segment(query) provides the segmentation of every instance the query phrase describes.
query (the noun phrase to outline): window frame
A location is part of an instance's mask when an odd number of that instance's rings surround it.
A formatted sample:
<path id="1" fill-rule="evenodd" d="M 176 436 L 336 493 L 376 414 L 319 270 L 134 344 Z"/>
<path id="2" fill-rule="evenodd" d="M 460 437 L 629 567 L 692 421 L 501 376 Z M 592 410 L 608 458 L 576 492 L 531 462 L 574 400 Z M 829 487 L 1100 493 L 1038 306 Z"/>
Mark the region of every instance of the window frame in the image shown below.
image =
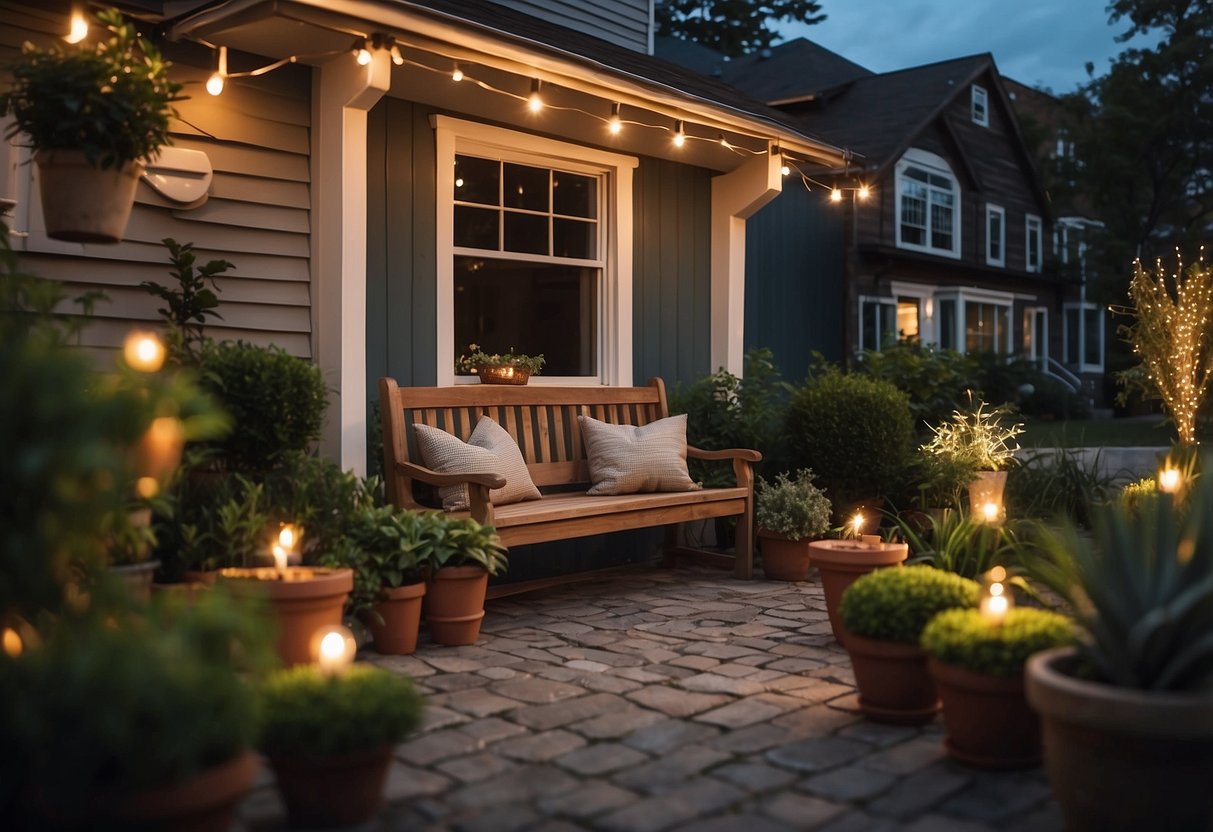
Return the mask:
<path id="1" fill-rule="evenodd" d="M 1028 305 L 1023 308 L 1023 336 L 1021 340 L 1024 357 L 1027 361 L 1036 363 L 1039 369 L 1046 370 L 1049 358 L 1049 347 L 1048 332 L 1049 328 L 1048 313 L 1048 307 L 1041 305 Z"/>
<path id="2" fill-rule="evenodd" d="M 1063 304 L 1062 318 L 1063 326 L 1062 346 L 1064 362 L 1068 367 L 1075 368 L 1080 373 L 1103 373 L 1106 361 L 1106 318 L 1100 305 L 1090 301 L 1071 301 Z M 1086 320 L 1088 312 L 1097 312 L 1099 361 L 1096 363 L 1086 362 Z M 1070 314 L 1072 310 L 1077 311 L 1078 332 L 1077 337 L 1078 360 L 1071 360 L 1076 357 L 1070 355 Z"/>
<path id="3" fill-rule="evenodd" d="M 921 252 L 960 260 L 962 250 L 961 231 L 961 217 L 963 209 L 963 196 L 959 181 L 948 162 L 942 156 L 912 147 L 898 160 L 895 171 L 895 214 L 896 246 L 901 249 Z M 953 187 L 952 226 L 952 249 L 946 249 L 929 245 L 932 238 L 931 213 L 931 200 L 932 186 L 927 183 L 926 218 L 927 245 L 904 241 L 902 235 L 902 207 L 905 173 L 910 168 L 922 169 L 929 173 L 949 179 Z"/>
<path id="4" fill-rule="evenodd" d="M 1043 268 L 1043 223 L 1040 216 L 1028 213 L 1025 217 L 1025 271 L 1032 273 L 1040 273 Z M 1036 242 L 1034 247 L 1032 244 L 1032 238 L 1033 228 L 1036 233 Z M 1033 264 L 1033 254 L 1035 258 L 1035 264 Z"/>
<path id="5" fill-rule="evenodd" d="M 954 301 L 956 305 L 955 318 L 951 335 L 954 346 L 949 348 L 965 354 L 969 353 L 965 328 L 967 317 L 967 307 L 969 303 L 978 303 L 1006 308 L 1007 333 L 996 333 L 995 337 L 1002 346 L 1002 350 L 995 350 L 996 354 L 1008 357 L 1015 355 L 1013 337 L 1015 328 L 1014 315 L 1015 294 L 1008 292 L 968 288 L 951 288 L 936 292 L 935 298 L 936 307 L 944 301 Z M 941 321 L 938 333 L 938 343 L 943 344 L 945 340 Z"/>
<path id="6" fill-rule="evenodd" d="M 986 209 L 986 264 L 1004 268 L 1006 264 L 1006 212 L 1003 207 L 987 202 Z M 991 222 L 994 216 L 999 216 L 999 236 L 998 240 L 999 250 L 999 257 L 994 257 L 990 249 L 993 239 L 990 229 Z"/>
<path id="7" fill-rule="evenodd" d="M 890 331 L 896 334 L 896 320 L 897 302 L 895 297 L 868 295 L 860 295 L 858 299 L 858 348 L 860 352 L 870 349 L 876 351 L 881 351 L 883 344 L 883 339 L 878 339 L 878 343 L 870 345 L 866 342 L 864 322 L 865 306 L 870 305 L 875 305 L 877 309 L 877 328 L 878 332 Z M 880 325 L 883 315 L 890 315 L 894 327 L 890 330 L 882 330 Z"/>
<path id="8" fill-rule="evenodd" d="M 971 87 L 971 99 L 970 108 L 972 121 L 976 124 L 983 127 L 989 127 L 989 98 L 988 91 L 983 87 L 974 83 Z"/>
<path id="9" fill-rule="evenodd" d="M 604 259 L 599 290 L 598 374 L 589 376 L 538 376 L 531 379 L 531 384 L 632 386 L 633 337 L 633 172 L 640 162 L 634 157 L 442 115 L 431 116 L 436 142 L 436 173 L 435 192 L 436 214 L 436 377 L 438 386 L 477 382 L 475 376 L 457 376 L 454 371 L 456 348 L 454 341 L 454 258 L 457 254 L 488 255 L 486 250 L 454 247 L 455 155 L 469 155 L 601 177 L 599 247 Z M 493 253 L 496 258 L 557 262 L 540 255 L 512 255 L 509 251 Z M 580 263 L 585 261 L 562 259 L 558 262 Z"/>

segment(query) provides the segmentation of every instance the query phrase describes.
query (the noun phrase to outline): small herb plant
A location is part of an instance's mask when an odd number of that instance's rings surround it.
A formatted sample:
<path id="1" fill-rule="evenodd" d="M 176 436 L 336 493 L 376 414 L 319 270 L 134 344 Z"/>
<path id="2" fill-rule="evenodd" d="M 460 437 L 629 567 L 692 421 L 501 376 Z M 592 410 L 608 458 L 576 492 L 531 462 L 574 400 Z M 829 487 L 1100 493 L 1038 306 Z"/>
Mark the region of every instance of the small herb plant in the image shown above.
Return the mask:
<path id="1" fill-rule="evenodd" d="M 811 470 L 801 469 L 791 480 L 786 472 L 778 474 L 773 483 L 761 478 L 757 481 L 756 496 L 756 523 L 760 529 L 765 529 L 793 540 L 822 536 L 830 527 L 831 503 L 823 492 L 814 485 L 814 475 Z"/>
<path id="2" fill-rule="evenodd" d="M 322 565 L 351 568 L 354 573 L 354 588 L 347 603 L 347 609 L 351 615 L 368 614 L 383 590 L 422 582 L 424 562 L 420 553 L 436 517 L 398 509 L 393 506 L 367 506 L 359 508 L 347 517 L 342 545 L 337 550 L 322 558 Z"/>
<path id="3" fill-rule="evenodd" d="M 513 352 L 513 347 L 506 353 L 485 353 L 478 344 L 473 343 L 468 345 L 468 355 L 462 354 L 456 359 L 455 371 L 460 374 L 476 374 L 480 367 L 510 366 L 525 370 L 532 375 L 538 375 L 545 361 L 543 354 L 532 356 Z"/>
<path id="4" fill-rule="evenodd" d="M 997 471 L 1007 467 L 1019 447 L 1017 443 L 1011 444 L 1016 437 L 1023 433 L 1023 423 L 1007 425 L 1002 421 L 1013 413 L 1006 405 L 987 410 L 985 401 L 979 401 L 975 408 L 966 412 L 955 411 L 951 419 L 937 427 L 933 427 L 934 436 L 930 442 L 920 447 L 924 452 L 971 464 L 975 470 Z"/>
<path id="5" fill-rule="evenodd" d="M 121 167 L 129 162 L 154 156 L 160 147 L 170 143 L 169 125 L 176 112 L 171 104 L 179 99 L 180 84 L 169 81 L 168 66 L 155 45 L 137 33 L 136 27 L 113 8 L 98 12 L 97 19 L 110 36 L 73 46 L 58 42 L 46 50 L 26 42 L 20 59 L 10 68 L 13 83 L 9 92 L 0 97 L 0 114 L 12 114 L 14 121 L 7 137 L 25 134 L 35 150 L 80 150 L 91 164 L 103 169 Z"/>
<path id="6" fill-rule="evenodd" d="M 421 512 L 423 536 L 417 550 L 419 559 L 433 570 L 445 567 L 464 566 L 481 566 L 492 576 L 504 572 L 508 564 L 505 547 L 501 543 L 494 526 L 481 524 L 472 518 L 451 518 L 439 512 Z"/>
<path id="7" fill-rule="evenodd" d="M 923 631 L 920 642 L 923 649 L 940 662 L 982 674 L 1006 677 L 1022 673 L 1024 664 L 1031 654 L 1047 649 L 1074 644 L 1077 640 L 1073 624 L 1066 616 L 1045 610 L 1023 607 L 1009 609 L 1001 625 L 990 625 L 978 609 L 952 609 L 943 611 L 931 619 Z"/>
<path id="8" fill-rule="evenodd" d="M 926 565 L 913 565 L 876 570 L 859 578 L 843 593 L 841 611 L 842 619 L 847 631 L 866 638 L 918 644 L 923 629 L 935 615 L 947 609 L 977 606 L 980 590 L 978 582 Z"/>
<path id="9" fill-rule="evenodd" d="M 203 329 L 208 317 L 223 319 L 217 310 L 220 302 L 217 293 L 221 291 L 215 283 L 215 277 L 235 267 L 233 263 L 222 259 L 215 259 L 200 267 L 195 268 L 196 258 L 192 243 L 177 243 L 173 238 L 166 238 L 161 241 L 169 251 L 169 258 L 173 268 L 169 275 L 176 279 L 178 288 L 171 288 L 153 281 L 143 281 L 140 286 L 166 303 L 158 312 L 169 326 L 171 346 L 178 357 L 195 356 L 204 339 Z"/>
<path id="10" fill-rule="evenodd" d="M 336 755 L 377 749 L 398 743 L 420 723 L 423 701 L 408 677 L 366 665 L 356 665 L 334 674 L 323 674 L 314 667 L 305 665 L 276 672 L 262 686 L 259 699 L 261 718 L 259 749 L 267 755 L 319 760 Z"/>

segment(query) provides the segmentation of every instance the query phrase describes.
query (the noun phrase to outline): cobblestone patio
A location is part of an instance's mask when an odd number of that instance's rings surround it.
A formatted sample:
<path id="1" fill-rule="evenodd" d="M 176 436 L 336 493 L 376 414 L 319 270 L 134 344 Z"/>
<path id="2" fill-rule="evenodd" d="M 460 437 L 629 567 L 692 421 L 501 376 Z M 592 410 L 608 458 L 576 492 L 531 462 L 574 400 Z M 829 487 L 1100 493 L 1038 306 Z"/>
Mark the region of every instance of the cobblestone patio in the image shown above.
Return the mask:
<path id="1" fill-rule="evenodd" d="M 423 643 L 414 656 L 391 658 L 369 652 L 360 657 L 412 676 L 428 698 L 424 729 L 398 748 L 387 788 L 390 806 L 370 828 L 421 830 L 613 830 L 621 832 L 680 830 L 759 832 L 782 830 L 961 832 L 994 829 L 1048 832 L 1062 825 L 1041 768 L 1009 773 L 981 772 L 952 762 L 943 755 L 941 720 L 921 729 L 881 725 L 859 717 L 848 656 L 832 639 L 817 574 L 804 584 L 735 580 L 717 571 L 681 569 L 649 571 L 491 602 L 477 646 L 450 649 Z M 241 811 L 248 828 L 278 828 L 283 811 L 267 774 Z"/>

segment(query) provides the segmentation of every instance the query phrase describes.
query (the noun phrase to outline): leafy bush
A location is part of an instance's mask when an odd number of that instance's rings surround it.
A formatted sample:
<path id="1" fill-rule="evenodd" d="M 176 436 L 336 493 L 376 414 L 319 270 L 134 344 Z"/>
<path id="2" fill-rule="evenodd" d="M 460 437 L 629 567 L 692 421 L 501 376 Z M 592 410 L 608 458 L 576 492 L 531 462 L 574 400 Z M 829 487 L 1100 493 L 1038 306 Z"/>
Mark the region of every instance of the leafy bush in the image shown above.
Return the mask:
<path id="1" fill-rule="evenodd" d="M 1129 513 L 1136 513 L 1148 499 L 1155 497 L 1158 493 L 1157 479 L 1153 477 L 1147 477 L 1125 485 L 1121 491 L 1120 498 L 1122 504 Z"/>
<path id="2" fill-rule="evenodd" d="M 1083 460 L 1081 451 L 1069 449 L 1058 449 L 1054 452 L 1037 452 L 1023 458 L 1008 473 L 1006 496 L 1008 511 L 1014 516 L 1024 518 L 1049 519 L 1064 517 L 1083 526 L 1089 526 L 1091 506 L 1109 499 L 1114 476 L 1100 473 L 1099 452 L 1089 466 Z"/>
<path id="3" fill-rule="evenodd" d="M 926 526 L 902 516 L 897 517 L 898 527 L 912 554 L 909 563 L 928 563 L 936 568 L 975 580 L 996 565 L 1008 563 L 1015 551 L 1013 532 L 1007 528 L 977 521 L 958 508 L 944 510 L 940 516 L 925 514 Z M 914 520 L 918 521 L 923 515 L 916 515 Z"/>
<path id="4" fill-rule="evenodd" d="M 771 350 L 763 348 L 746 352 L 744 378 L 739 378 L 723 369 L 698 379 L 684 391 L 680 385 L 671 393 L 670 413 L 688 413 L 688 444 L 707 450 L 742 448 L 756 449 L 764 454 L 758 470 L 767 473 L 782 470 L 779 466 L 784 454 L 781 430 L 791 385 L 784 381 L 773 362 Z M 729 486 L 735 484 L 730 464 L 693 459 L 688 461 L 692 478 L 712 487 Z"/>
<path id="5" fill-rule="evenodd" d="M 443 567 L 466 566 L 480 566 L 486 569 L 490 575 L 496 575 L 505 571 L 508 564 L 506 552 L 493 526 L 481 524 L 472 518 L 454 518 L 439 512 L 421 512 L 419 528 L 422 534 L 417 549 L 419 561 L 435 570 Z"/>
<path id="6" fill-rule="evenodd" d="M 408 677 L 367 665 L 355 665 L 339 673 L 327 675 L 308 665 L 279 671 L 271 676 L 260 690 L 260 711 L 262 715 L 258 747 L 264 754 L 317 760 L 340 754 L 371 750 L 398 743 L 420 723 L 422 700 Z"/>
<path id="7" fill-rule="evenodd" d="M 926 565 L 912 565 L 877 570 L 859 578 L 843 593 L 841 609 L 842 620 L 847 631 L 866 638 L 917 644 L 924 626 L 939 612 L 956 607 L 976 607 L 980 591 L 978 582 Z"/>
<path id="8" fill-rule="evenodd" d="M 1010 444 L 1023 430 L 1022 422 L 1006 426 L 1002 420 L 1012 414 L 1010 408 L 1002 406 L 987 410 L 985 401 L 979 401 L 976 407 L 954 412 L 950 419 L 931 429 L 934 434 L 932 440 L 920 448 L 923 452 L 943 457 L 958 463 L 971 465 L 975 470 L 997 471 L 1009 466 L 1018 447 L 1018 443 Z"/>
<path id="9" fill-rule="evenodd" d="M 890 383 L 859 374 L 846 374 L 831 368 L 812 379 L 792 396 L 784 429 L 795 466 L 813 469 L 831 497 L 836 514 L 857 500 L 894 493 L 906 478 L 913 435 L 908 398 Z"/>
<path id="10" fill-rule="evenodd" d="M 795 480 L 790 480 L 786 472 L 780 473 L 773 484 L 759 477 L 756 490 L 756 523 L 759 528 L 764 528 L 793 540 L 819 536 L 829 529 L 830 513 L 830 503 L 822 491 L 813 484 L 814 474 L 808 470 L 797 471 Z"/>
<path id="11" fill-rule="evenodd" d="M 321 558 L 321 565 L 352 568 L 354 575 L 354 588 L 347 603 L 347 611 L 352 615 L 364 614 L 372 609 L 382 590 L 421 582 L 424 578 L 422 568 L 424 564 L 421 551 L 427 527 L 433 524 L 433 515 L 425 515 L 388 506 L 366 505 L 356 510 L 346 520 L 343 544 Z"/>
<path id="12" fill-rule="evenodd" d="M 306 450 L 319 437 L 327 404 L 325 387 L 320 369 L 309 362 L 293 357 L 279 347 L 261 347 L 240 342 L 205 344 L 201 350 L 202 386 L 216 398 L 239 427 L 216 447 L 232 468 L 245 471 L 265 471 L 277 464 L 289 452 Z"/>
<path id="13" fill-rule="evenodd" d="M 1051 648 L 1072 645 L 1076 640 L 1073 623 L 1066 617 L 1050 611 L 1031 608 L 1016 607 L 1009 610 L 1001 624 L 995 626 L 986 621 L 977 609 L 950 609 L 935 615 L 923 630 L 920 643 L 926 652 L 941 662 L 980 673 L 998 676 L 1013 676 L 1022 673 L 1024 664 L 1031 654 Z"/>
<path id="14" fill-rule="evenodd" d="M 890 383 L 908 395 L 916 431 L 923 431 L 926 425 L 937 424 L 944 420 L 966 400 L 966 392 L 978 386 L 978 362 L 973 358 L 953 350 L 939 349 L 908 340 L 899 340 L 885 345 L 881 350 L 864 350 L 860 356 L 860 369 L 873 377 Z"/>

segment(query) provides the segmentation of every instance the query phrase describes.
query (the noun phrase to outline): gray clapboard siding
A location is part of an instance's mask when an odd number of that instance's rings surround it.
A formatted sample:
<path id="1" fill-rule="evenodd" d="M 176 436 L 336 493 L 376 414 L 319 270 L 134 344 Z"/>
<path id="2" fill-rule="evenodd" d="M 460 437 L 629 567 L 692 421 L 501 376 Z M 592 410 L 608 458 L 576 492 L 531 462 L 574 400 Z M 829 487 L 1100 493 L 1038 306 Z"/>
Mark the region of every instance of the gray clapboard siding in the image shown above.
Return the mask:
<path id="1" fill-rule="evenodd" d="M 647 53 L 649 46 L 649 0 L 493 0 L 499 4 L 631 49 Z"/>

